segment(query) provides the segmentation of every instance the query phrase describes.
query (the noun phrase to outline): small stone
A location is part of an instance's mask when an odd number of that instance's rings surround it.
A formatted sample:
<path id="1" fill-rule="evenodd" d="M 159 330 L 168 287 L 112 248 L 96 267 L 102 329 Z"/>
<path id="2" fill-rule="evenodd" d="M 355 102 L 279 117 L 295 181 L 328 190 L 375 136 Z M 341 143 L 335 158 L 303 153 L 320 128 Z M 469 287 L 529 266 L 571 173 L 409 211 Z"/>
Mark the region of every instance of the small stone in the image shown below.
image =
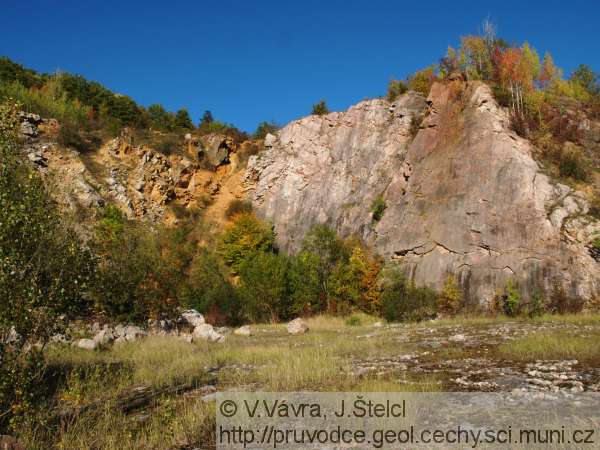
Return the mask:
<path id="1" fill-rule="evenodd" d="M 300 317 L 289 322 L 286 327 L 289 334 L 295 335 L 299 334 L 303 334 L 309 331 L 309 327 Z"/>
<path id="2" fill-rule="evenodd" d="M 245 325 L 241 327 L 240 327 L 235 330 L 234 329 L 234 334 L 242 336 L 251 336 L 252 333 L 249 325 Z"/>

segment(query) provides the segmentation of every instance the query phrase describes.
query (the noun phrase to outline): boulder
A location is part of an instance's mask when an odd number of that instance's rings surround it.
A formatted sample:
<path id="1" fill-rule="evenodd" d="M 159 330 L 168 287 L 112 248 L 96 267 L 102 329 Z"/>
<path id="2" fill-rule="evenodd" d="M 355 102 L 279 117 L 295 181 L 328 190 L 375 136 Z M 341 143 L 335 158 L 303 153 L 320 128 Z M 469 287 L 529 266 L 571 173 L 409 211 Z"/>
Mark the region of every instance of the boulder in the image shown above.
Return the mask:
<path id="1" fill-rule="evenodd" d="M 110 344 L 114 342 L 115 338 L 114 334 L 113 333 L 110 329 L 102 329 L 94 336 L 93 341 L 99 346 L 105 346 Z"/>
<path id="2" fill-rule="evenodd" d="M 264 146 L 267 147 L 272 147 L 275 143 L 277 138 L 276 137 L 276 136 L 268 132 L 264 139 Z"/>
<path id="3" fill-rule="evenodd" d="M 124 327 L 123 334 L 127 342 L 132 342 L 136 340 L 141 337 L 143 337 L 147 335 L 147 333 L 139 327 L 137 326 L 132 325 L 128 325 Z"/>
<path id="4" fill-rule="evenodd" d="M 383 327 L 383 323 L 380 321 L 373 323 L 373 327 L 378 328 L 379 328 Z"/>
<path id="5" fill-rule="evenodd" d="M 252 334 L 251 329 L 249 325 L 245 325 L 243 326 L 238 328 L 234 330 L 234 334 L 236 335 L 245 336 L 251 336 Z"/>
<path id="6" fill-rule="evenodd" d="M 309 327 L 308 326 L 303 319 L 299 318 L 296 318 L 288 323 L 286 327 L 289 334 L 295 335 L 299 334 L 303 334 L 309 331 Z"/>
<path id="7" fill-rule="evenodd" d="M 214 329 L 212 325 L 204 323 L 195 327 L 193 333 L 193 339 L 200 339 L 205 340 L 209 342 L 214 342 L 221 343 L 225 341 L 225 336 L 219 333 Z"/>
<path id="8" fill-rule="evenodd" d="M 79 348 L 87 350 L 96 350 L 98 347 L 98 345 L 94 340 L 90 339 L 80 339 L 76 342 L 76 346 Z"/>
<path id="9" fill-rule="evenodd" d="M 182 312 L 180 316 L 183 322 L 184 322 L 192 328 L 205 324 L 205 319 L 203 315 L 197 311 L 192 309 L 190 309 Z"/>

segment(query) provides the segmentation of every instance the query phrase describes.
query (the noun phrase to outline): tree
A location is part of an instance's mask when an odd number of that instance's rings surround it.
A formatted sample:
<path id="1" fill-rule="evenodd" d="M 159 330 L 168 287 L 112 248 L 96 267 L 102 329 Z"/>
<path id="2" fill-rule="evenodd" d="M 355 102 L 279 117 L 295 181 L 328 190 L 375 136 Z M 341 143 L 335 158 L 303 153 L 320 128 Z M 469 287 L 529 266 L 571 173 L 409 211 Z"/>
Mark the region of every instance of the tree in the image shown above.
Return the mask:
<path id="1" fill-rule="evenodd" d="M 442 290 L 438 296 L 437 304 L 437 308 L 439 312 L 451 315 L 453 315 L 457 313 L 460 307 L 463 296 L 462 292 L 458 286 L 454 275 L 448 275 Z"/>
<path id="2" fill-rule="evenodd" d="M 273 134 L 277 132 L 281 127 L 273 121 L 269 122 L 263 121 L 258 126 L 252 138 L 259 140 L 265 138 L 268 133 Z"/>
<path id="3" fill-rule="evenodd" d="M 200 123 L 199 124 L 199 128 L 204 128 L 214 122 L 213 116 L 211 112 L 212 111 L 206 110 L 203 115 Z"/>
<path id="4" fill-rule="evenodd" d="M 550 53 L 546 52 L 543 59 L 541 66 L 539 78 L 539 83 L 541 88 L 545 89 L 553 83 L 554 83 L 557 78 L 560 78 L 560 71 L 555 65 L 552 57 Z"/>
<path id="5" fill-rule="evenodd" d="M 258 219 L 251 213 L 243 213 L 235 217 L 232 224 L 228 226 L 220 237 L 218 245 L 218 251 L 226 265 L 230 266 L 234 273 L 238 273 L 242 262 L 256 253 L 270 251 L 274 248 L 275 234 L 271 225 Z"/>
<path id="6" fill-rule="evenodd" d="M 387 101 L 392 102 L 397 98 L 408 90 L 406 83 L 400 80 L 390 80 L 387 91 Z"/>
<path id="7" fill-rule="evenodd" d="M 194 128 L 192 121 L 190 117 L 187 109 L 183 108 L 177 111 L 175 117 L 175 126 L 182 129 L 186 130 L 190 130 Z"/>
<path id="8" fill-rule="evenodd" d="M 312 110 L 311 114 L 314 115 L 320 115 L 318 116 L 329 114 L 329 111 L 330 112 L 328 108 L 325 100 L 320 100 L 320 101 L 312 106 Z"/>
<path id="9" fill-rule="evenodd" d="M 271 253 L 259 252 L 245 260 L 240 267 L 240 277 L 241 281 L 240 292 L 243 308 L 247 318 L 255 322 L 262 321 L 269 321 L 274 322 L 289 318 L 290 304 L 288 281 L 289 259 L 285 256 Z"/>
<path id="10" fill-rule="evenodd" d="M 344 244 L 337 236 L 334 230 L 326 225 L 315 225 L 307 234 L 303 242 L 300 254 L 303 258 L 308 271 L 315 271 L 318 280 L 320 304 L 325 306 L 326 311 L 331 312 L 331 293 L 329 285 L 331 275 L 338 262 L 348 259 L 349 254 L 348 250 Z"/>
<path id="11" fill-rule="evenodd" d="M 409 78 L 408 83 L 408 88 L 415 91 L 420 93 L 425 96 L 428 96 L 430 90 L 433 83 L 436 79 L 435 70 L 436 70 L 435 66 L 431 66 L 416 72 L 413 76 Z"/>
<path id="12" fill-rule="evenodd" d="M 148 113 L 150 124 L 152 127 L 160 130 L 169 131 L 173 130 L 175 126 L 175 119 L 173 115 L 165 110 L 163 106 L 159 104 L 153 104 L 148 107 Z"/>
<path id="13" fill-rule="evenodd" d="M 592 69 L 588 66 L 584 64 L 580 64 L 570 77 L 570 81 L 574 82 L 582 86 L 585 90 L 591 94 L 595 94 L 600 92 L 600 83 L 596 80 L 598 79 L 598 75 L 594 73 Z"/>

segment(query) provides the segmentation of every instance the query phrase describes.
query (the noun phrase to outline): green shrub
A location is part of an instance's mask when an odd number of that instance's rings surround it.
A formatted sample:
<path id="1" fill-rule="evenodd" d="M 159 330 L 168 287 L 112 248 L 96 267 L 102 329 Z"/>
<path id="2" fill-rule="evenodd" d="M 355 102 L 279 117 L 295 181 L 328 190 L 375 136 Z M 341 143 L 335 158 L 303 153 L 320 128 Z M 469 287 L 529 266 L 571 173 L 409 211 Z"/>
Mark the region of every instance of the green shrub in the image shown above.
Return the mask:
<path id="1" fill-rule="evenodd" d="M 274 246 L 275 236 L 272 225 L 259 220 L 252 213 L 245 213 L 237 216 L 233 223 L 226 228 L 219 239 L 218 250 L 224 261 L 236 274 L 239 270 L 239 267 L 246 258 L 253 256 L 258 252 L 266 252 L 272 250 Z"/>
<path id="2" fill-rule="evenodd" d="M 372 221 L 379 222 L 382 218 L 386 208 L 387 208 L 385 201 L 382 196 L 377 196 L 373 201 L 371 205 Z"/>
<path id="3" fill-rule="evenodd" d="M 512 279 L 508 279 L 505 288 L 505 293 L 503 297 L 503 310 L 506 315 L 510 317 L 514 317 L 518 314 L 520 305 L 520 296 L 517 287 Z"/>
<path id="4" fill-rule="evenodd" d="M 387 94 L 387 101 L 392 102 L 401 95 L 407 92 L 408 88 L 406 83 L 400 80 L 391 80 L 388 85 Z"/>
<path id="5" fill-rule="evenodd" d="M 240 294 L 243 304 L 243 310 L 248 319 L 255 322 L 268 321 L 274 322 L 290 318 L 290 302 L 288 278 L 289 262 L 288 257 L 272 253 L 258 252 L 252 257 L 245 259 L 240 268 Z"/>
<path id="6" fill-rule="evenodd" d="M 356 315 L 351 315 L 353 316 L 349 316 L 345 321 L 345 324 L 348 326 L 358 326 L 362 325 L 362 321 L 360 317 Z"/>
<path id="7" fill-rule="evenodd" d="M 225 217 L 228 219 L 232 219 L 234 217 L 239 214 L 247 214 L 252 212 L 253 208 L 252 203 L 246 200 L 234 199 L 230 203 L 225 213 Z"/>
<path id="8" fill-rule="evenodd" d="M 64 331 L 70 318 L 87 312 L 87 292 L 94 275 L 94 260 L 60 219 L 54 203 L 44 190 L 42 180 L 18 159 L 17 134 L 19 105 L 13 102 L 0 104 L 0 430 L 9 430 L 43 404 L 45 393 L 43 347 L 53 335 Z M 6 339 L 13 334 L 18 339 Z"/>
<path id="9" fill-rule="evenodd" d="M 254 134 L 253 133 L 253 138 L 258 140 L 265 138 L 268 133 L 273 134 L 277 132 L 281 127 L 273 121 L 269 122 L 263 121 L 258 126 Z"/>
<path id="10" fill-rule="evenodd" d="M 386 270 L 384 277 L 384 286 L 382 294 L 382 315 L 388 321 L 421 321 L 435 318 L 436 314 L 437 299 L 437 295 L 435 291 L 426 287 L 416 287 L 413 282 L 409 282 L 400 272 L 393 268 Z"/>
<path id="11" fill-rule="evenodd" d="M 439 293 L 437 303 L 437 308 L 439 312 L 450 315 L 455 315 L 459 310 L 462 304 L 463 299 L 463 295 L 457 283 L 454 275 L 448 275 L 441 292 Z"/>
<path id="12" fill-rule="evenodd" d="M 329 114 L 329 111 L 330 112 L 328 108 L 325 100 L 320 100 L 320 101 L 312 106 L 312 110 L 311 114 L 314 115 L 320 115 L 318 116 Z"/>
<path id="13" fill-rule="evenodd" d="M 568 148 L 564 148 L 560 155 L 558 165 L 560 175 L 564 177 L 570 177 L 576 180 L 585 182 L 589 177 L 589 170 L 587 162 L 581 150 L 575 147 Z"/>

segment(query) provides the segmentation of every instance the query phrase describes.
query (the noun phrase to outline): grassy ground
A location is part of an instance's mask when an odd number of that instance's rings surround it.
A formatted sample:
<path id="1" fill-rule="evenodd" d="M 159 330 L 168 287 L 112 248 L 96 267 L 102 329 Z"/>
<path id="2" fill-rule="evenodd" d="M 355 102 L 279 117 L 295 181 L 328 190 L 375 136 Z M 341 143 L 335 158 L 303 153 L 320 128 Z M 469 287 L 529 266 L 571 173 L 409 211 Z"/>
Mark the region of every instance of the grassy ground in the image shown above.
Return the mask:
<path id="1" fill-rule="evenodd" d="M 372 325 L 377 319 L 362 315 L 351 319 L 324 317 L 309 318 L 310 333 L 299 336 L 288 336 L 284 325 L 257 325 L 252 327 L 254 334 L 249 337 L 229 335 L 224 344 L 188 343 L 169 337 L 152 337 L 132 343 L 116 345 L 104 351 L 91 352 L 70 347 L 55 347 L 48 350 L 48 359 L 54 367 L 68 368 L 68 375 L 60 384 L 56 397 L 63 405 L 84 405 L 100 400 L 102 405 L 97 411 L 84 413 L 61 427 L 58 432 L 45 433 L 43 427 L 31 427 L 21 436 L 31 449 L 184 449 L 214 443 L 214 403 L 202 401 L 202 391 L 179 395 L 166 395 L 157 399 L 150 408 L 128 415 L 117 412 L 113 400 L 120 392 L 137 385 L 158 387 L 191 382 L 201 386 L 211 381 L 220 389 L 283 391 L 305 390 L 324 391 L 432 391 L 445 389 L 443 376 L 405 372 L 401 376 L 372 373 L 357 374 L 352 365 L 354 361 L 369 358 L 392 358 L 413 353 L 418 348 L 419 340 L 435 335 L 454 335 L 462 329 L 477 332 L 493 326 L 521 326 L 515 319 L 497 318 L 464 318 L 415 324 L 402 324 L 377 328 Z M 504 342 L 493 349 L 495 357 L 517 362 L 539 359 L 574 359 L 600 361 L 600 347 L 596 344 L 600 335 L 600 316 L 564 316 L 539 318 L 522 324 L 548 324 L 547 329 Z M 463 359 L 472 356 L 476 349 L 448 343 L 421 354 L 432 360 Z"/>

